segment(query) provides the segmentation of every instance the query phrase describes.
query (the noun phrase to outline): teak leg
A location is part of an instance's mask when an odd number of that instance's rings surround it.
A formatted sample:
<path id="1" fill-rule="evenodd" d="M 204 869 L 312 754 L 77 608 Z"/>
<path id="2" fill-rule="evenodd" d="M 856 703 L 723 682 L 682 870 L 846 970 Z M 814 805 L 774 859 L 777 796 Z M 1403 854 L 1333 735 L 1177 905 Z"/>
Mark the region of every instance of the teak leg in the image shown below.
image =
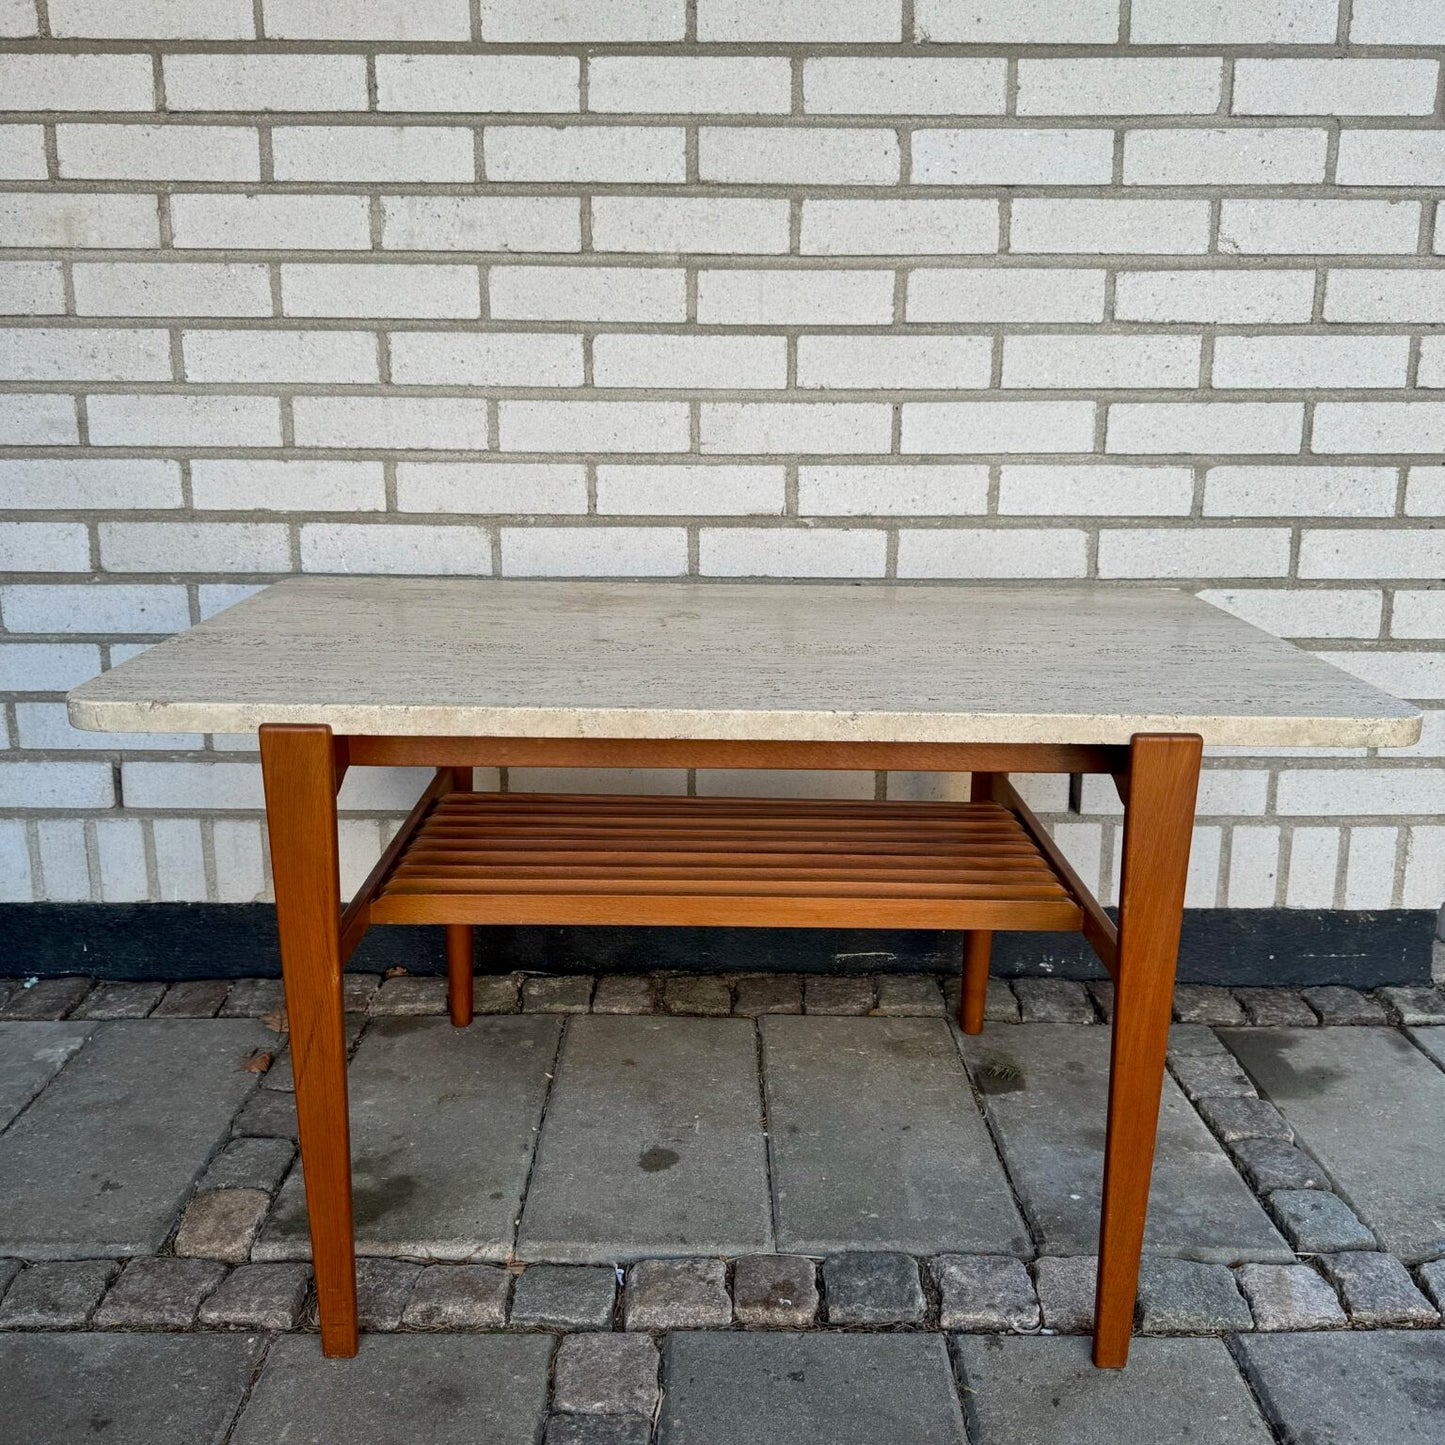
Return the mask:
<path id="1" fill-rule="evenodd" d="M 989 977 L 992 932 L 987 930 L 970 930 L 964 935 L 963 974 L 960 1008 L 960 1025 L 964 1033 L 972 1035 L 982 1032 Z"/>
<path id="2" fill-rule="evenodd" d="M 469 1026 L 473 1018 L 473 927 L 463 924 L 446 925 L 446 944 L 449 1012 L 452 1024 L 457 1027 Z"/>
<path id="3" fill-rule="evenodd" d="M 295 1080 L 295 1092 L 323 1353 L 331 1357 L 351 1357 L 358 1351 L 357 1317 L 342 978 L 335 769 L 332 733 L 327 726 L 264 725 L 259 732 L 279 933 Z"/>
<path id="4" fill-rule="evenodd" d="M 1138 734 L 1132 739 L 1121 880 L 1118 947 L 1093 1359 L 1100 1368 L 1121 1368 L 1126 1364 L 1130 1343 L 1166 1053 L 1202 742 L 1197 735 Z"/>

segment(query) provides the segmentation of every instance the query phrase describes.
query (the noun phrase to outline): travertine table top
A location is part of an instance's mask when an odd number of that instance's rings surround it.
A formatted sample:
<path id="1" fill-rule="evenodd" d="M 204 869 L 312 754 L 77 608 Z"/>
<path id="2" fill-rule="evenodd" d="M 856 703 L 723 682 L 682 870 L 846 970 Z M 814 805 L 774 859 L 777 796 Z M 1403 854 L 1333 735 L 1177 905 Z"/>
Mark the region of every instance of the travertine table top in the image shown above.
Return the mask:
<path id="1" fill-rule="evenodd" d="M 113 731 L 247 732 L 266 722 L 323 723 L 352 734 L 793 740 L 1123 743 L 1136 731 L 1194 731 L 1208 743 L 1265 746 L 1387 746 L 1413 743 L 1421 725 L 1415 708 L 1181 591 L 1100 586 L 941 586 L 497 581 L 399 578 L 318 578 L 285 580 L 72 691 L 69 714 L 76 727 Z"/>

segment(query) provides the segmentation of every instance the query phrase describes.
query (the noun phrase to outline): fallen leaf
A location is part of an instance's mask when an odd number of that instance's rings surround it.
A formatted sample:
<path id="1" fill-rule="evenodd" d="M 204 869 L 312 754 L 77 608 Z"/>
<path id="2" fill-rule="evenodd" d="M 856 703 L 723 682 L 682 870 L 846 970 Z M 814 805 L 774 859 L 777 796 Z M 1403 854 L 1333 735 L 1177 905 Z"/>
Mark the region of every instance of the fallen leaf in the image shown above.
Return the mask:
<path id="1" fill-rule="evenodd" d="M 269 1070 L 275 1057 L 271 1052 L 263 1050 L 257 1050 L 252 1052 L 243 1065 L 243 1070 L 250 1073 L 264 1074 Z"/>
<path id="2" fill-rule="evenodd" d="M 288 1030 L 288 1020 L 284 1002 L 260 1017 L 260 1022 L 272 1032 L 283 1033 Z"/>

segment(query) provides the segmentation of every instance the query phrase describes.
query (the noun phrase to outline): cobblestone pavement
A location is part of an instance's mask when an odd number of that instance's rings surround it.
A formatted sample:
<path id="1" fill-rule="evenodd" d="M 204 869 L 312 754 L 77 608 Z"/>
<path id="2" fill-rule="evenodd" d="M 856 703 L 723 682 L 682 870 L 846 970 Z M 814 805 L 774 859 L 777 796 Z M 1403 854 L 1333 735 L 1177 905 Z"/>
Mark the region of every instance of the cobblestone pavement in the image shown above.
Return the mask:
<path id="1" fill-rule="evenodd" d="M 476 980 L 477 1023 L 459 1032 L 445 1020 L 443 980 L 402 975 L 347 978 L 363 1348 L 354 1362 L 323 1362 L 316 1339 L 282 993 L 273 979 L 173 984 L 0 980 L 0 1414 L 7 1441 L 209 1442 L 451 1440 L 590 1445 L 701 1445 L 825 1439 L 842 1444 L 1330 1440 L 1334 1445 L 1445 1441 L 1445 995 L 1436 989 L 1178 990 L 1133 1358 L 1122 1378 L 1087 1365 L 1111 995 L 1106 986 L 1037 979 L 992 984 L 985 1034 L 965 1040 L 952 1024 L 953 994 L 930 977 L 507 977 Z"/>

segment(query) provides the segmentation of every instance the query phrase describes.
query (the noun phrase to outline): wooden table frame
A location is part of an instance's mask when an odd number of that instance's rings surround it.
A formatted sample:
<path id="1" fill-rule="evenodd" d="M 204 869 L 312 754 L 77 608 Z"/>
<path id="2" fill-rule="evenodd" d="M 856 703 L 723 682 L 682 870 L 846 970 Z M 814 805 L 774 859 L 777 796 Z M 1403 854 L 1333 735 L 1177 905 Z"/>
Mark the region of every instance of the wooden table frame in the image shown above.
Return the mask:
<path id="1" fill-rule="evenodd" d="M 338 736 L 326 725 L 276 724 L 260 728 L 260 745 L 323 1353 L 334 1358 L 355 1355 L 358 1345 L 342 969 L 371 922 L 408 921 L 384 914 L 377 897 L 387 876 L 435 800 L 452 790 L 470 791 L 473 766 L 500 766 L 931 771 L 972 774 L 971 797 L 1000 803 L 1013 812 L 1078 904 L 1081 930 L 1115 982 L 1093 1359 L 1097 1366 L 1117 1369 L 1127 1363 L 1160 1102 L 1202 742 L 1192 733 L 1139 733 L 1126 746 L 865 742 L 848 743 L 367 736 Z M 1078 877 L 1008 780 L 1013 773 L 1098 773 L 1113 777 L 1125 806 L 1118 927 Z M 427 765 L 437 770 L 432 783 L 351 903 L 340 908 L 336 795 L 348 766 Z M 992 930 L 975 926 L 964 931 L 961 1025 L 966 1033 L 981 1031 Z M 472 929 L 468 922 L 450 922 L 446 933 L 452 1022 L 464 1025 L 471 1017 Z"/>

